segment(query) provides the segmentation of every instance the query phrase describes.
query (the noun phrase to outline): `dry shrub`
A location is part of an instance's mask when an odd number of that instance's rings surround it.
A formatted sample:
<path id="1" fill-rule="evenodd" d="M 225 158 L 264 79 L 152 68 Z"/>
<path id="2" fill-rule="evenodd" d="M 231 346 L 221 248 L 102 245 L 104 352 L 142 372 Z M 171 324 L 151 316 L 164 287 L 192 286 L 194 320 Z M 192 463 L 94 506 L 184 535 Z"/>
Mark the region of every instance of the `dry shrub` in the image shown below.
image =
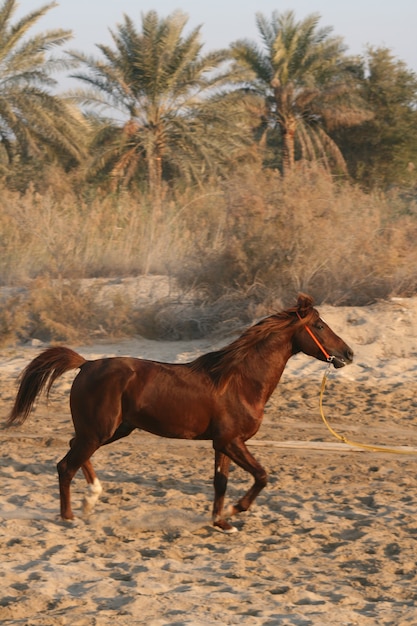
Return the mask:
<path id="1" fill-rule="evenodd" d="M 50 190 L 41 195 L 30 187 L 23 196 L 5 189 L 2 193 L 0 217 L 3 251 L 0 261 L 0 279 L 3 284 L 14 285 L 46 274 L 52 277 L 79 278 L 90 276 L 115 276 L 141 273 L 147 261 L 147 214 L 146 203 L 126 194 L 104 197 L 98 193 L 88 202 L 80 199 L 74 192 L 60 197 Z"/>
<path id="2" fill-rule="evenodd" d="M 262 306 L 258 306 L 257 302 L 262 299 L 259 292 L 255 298 L 253 293 L 249 294 L 236 290 L 228 293 L 214 301 L 205 297 L 203 293 L 194 294 L 194 298 L 183 301 L 165 299 L 142 307 L 137 310 L 137 320 L 136 329 L 139 334 L 150 339 L 187 340 L 217 335 L 222 337 L 236 333 L 245 325 L 251 324 L 253 320 L 271 312 Z M 275 309 L 280 309 L 281 305 L 276 304 Z"/>
<path id="3" fill-rule="evenodd" d="M 228 219 L 223 229 L 222 238 L 217 237 L 215 246 L 205 241 L 206 253 L 203 261 L 199 254 L 179 276 L 184 285 L 191 282 L 216 298 L 233 288 L 245 292 L 255 285 L 263 285 L 269 293 L 269 300 L 292 300 L 299 291 L 311 293 L 318 303 L 325 302 L 336 304 L 364 304 L 394 295 L 410 295 L 417 290 L 417 251 L 414 244 L 417 234 L 417 212 L 407 203 L 402 202 L 400 195 L 367 194 L 345 183 L 336 184 L 326 173 L 312 167 L 303 169 L 283 179 L 277 175 L 257 173 L 255 182 L 251 177 L 227 183 L 225 195 L 229 200 L 225 209 Z"/>
<path id="4" fill-rule="evenodd" d="M 21 295 L 11 295 L 10 297 L 6 297 L 1 304 L 0 309 L 0 345 L 8 345 L 23 341 L 27 338 L 28 330 L 30 326 L 30 320 L 26 297 Z"/>
<path id="5" fill-rule="evenodd" d="M 136 314 L 131 302 L 126 294 L 117 294 L 109 297 L 103 302 L 99 285 L 86 287 L 82 281 L 66 280 L 62 281 L 45 278 L 38 278 L 31 283 L 25 296 L 9 298 L 3 306 L 0 318 L 0 339 L 3 344 L 16 340 L 25 341 L 34 338 L 47 342 L 89 343 L 102 338 L 113 339 L 134 335 L 136 331 Z"/>
<path id="6" fill-rule="evenodd" d="M 310 293 L 318 303 L 361 305 L 392 296 L 409 296 L 417 293 L 417 207 L 412 195 L 404 196 L 394 190 L 388 194 L 366 193 L 345 182 L 336 182 L 318 168 L 303 165 L 283 179 L 278 172 L 253 167 L 240 170 L 226 180 L 216 181 L 202 189 L 177 189 L 165 195 L 162 218 L 153 232 L 150 227 L 152 208 L 148 198 L 130 193 L 108 195 L 84 186 L 76 191 L 63 183 L 46 189 L 44 193 L 29 187 L 23 195 L 6 189 L 1 190 L 0 227 L 2 250 L 0 258 L 0 284 L 28 287 L 28 298 L 9 299 L 0 312 L 0 336 L 8 340 L 36 337 L 47 340 L 77 342 L 140 333 L 149 337 L 183 338 L 202 335 L 219 330 L 225 332 L 293 301 L 299 291 Z M 177 278 L 183 296 L 136 309 L 128 299 L 109 297 L 106 302 L 100 302 L 94 288 L 85 289 L 80 281 L 85 278 L 137 276 L 146 271 Z"/>

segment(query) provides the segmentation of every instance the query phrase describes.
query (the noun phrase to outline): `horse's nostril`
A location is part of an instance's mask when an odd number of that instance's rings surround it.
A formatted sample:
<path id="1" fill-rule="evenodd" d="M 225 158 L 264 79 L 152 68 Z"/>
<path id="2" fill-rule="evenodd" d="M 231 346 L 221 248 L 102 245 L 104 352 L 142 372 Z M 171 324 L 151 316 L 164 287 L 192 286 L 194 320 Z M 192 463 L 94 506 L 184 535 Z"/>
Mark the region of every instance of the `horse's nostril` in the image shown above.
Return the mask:
<path id="1" fill-rule="evenodd" d="M 345 354 L 347 360 L 352 361 L 353 361 L 354 353 L 351 349 L 348 349 Z"/>

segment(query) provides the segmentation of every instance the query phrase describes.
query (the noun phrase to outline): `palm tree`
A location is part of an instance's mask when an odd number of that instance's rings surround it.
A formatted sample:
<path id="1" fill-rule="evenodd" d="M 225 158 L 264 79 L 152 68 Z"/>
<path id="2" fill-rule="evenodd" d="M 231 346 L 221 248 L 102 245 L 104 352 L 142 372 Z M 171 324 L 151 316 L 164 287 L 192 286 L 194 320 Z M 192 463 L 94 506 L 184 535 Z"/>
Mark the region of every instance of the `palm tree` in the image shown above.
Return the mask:
<path id="1" fill-rule="evenodd" d="M 384 47 L 374 48 L 369 46 L 363 59 L 364 67 L 364 74 L 361 84 L 361 93 L 374 112 L 373 119 L 354 129 L 345 130 L 341 129 L 335 133 L 335 139 L 342 148 L 352 177 L 366 188 L 381 187 L 386 189 L 393 185 L 408 186 L 417 185 L 417 74 L 408 68 L 404 62 L 393 55 L 392 51 Z"/>
<path id="2" fill-rule="evenodd" d="M 328 133 L 332 128 L 358 124 L 369 117 L 359 97 L 355 81 L 355 75 L 360 65 L 345 56 L 345 48 L 340 37 L 330 37 L 331 28 L 318 28 L 319 14 L 312 14 L 298 23 L 292 10 L 281 14 L 274 11 L 271 22 L 261 13 L 256 14 L 257 26 L 263 41 L 263 49 L 248 40 L 239 40 L 231 45 L 231 53 L 236 63 L 236 69 L 243 68 L 247 70 L 245 90 L 262 97 L 264 125 L 267 133 L 278 129 L 281 141 L 283 172 L 287 172 L 293 168 L 297 151 L 301 157 L 313 160 L 322 159 L 327 168 L 332 162 L 345 170 L 344 160 L 337 146 L 331 139 Z"/>
<path id="3" fill-rule="evenodd" d="M 101 60 L 75 52 L 71 53 L 72 58 L 86 67 L 84 72 L 78 72 L 73 76 L 89 86 L 74 93 L 84 105 L 95 107 L 106 119 L 96 117 L 97 130 L 92 152 L 95 156 L 91 171 L 94 176 L 101 172 L 110 176 L 115 185 L 127 185 L 143 177 L 152 198 L 155 213 L 160 210 L 162 181 L 180 176 L 189 181 L 198 181 L 209 174 L 217 171 L 239 151 L 249 137 L 240 121 L 239 108 L 231 105 L 232 96 L 225 91 L 228 75 L 224 62 L 228 51 L 216 51 L 205 55 L 201 55 L 200 26 L 187 35 L 183 33 L 188 16 L 178 11 L 161 20 L 154 10 L 142 15 L 142 28 L 140 32 L 127 15 L 114 31 L 110 31 L 115 48 L 103 45 L 97 46 L 103 56 Z"/>
<path id="4" fill-rule="evenodd" d="M 0 7 L 0 144 L 3 150 L 3 155 L 10 166 L 16 161 L 25 162 L 31 159 L 47 156 L 58 159 L 61 164 L 68 166 L 79 162 L 83 155 L 82 138 L 85 134 L 85 124 L 80 113 L 67 101 L 49 92 L 58 83 L 51 77 L 52 73 L 69 67 L 68 61 L 55 58 L 49 51 L 67 42 L 71 35 L 69 31 L 55 30 L 25 38 L 28 31 L 48 10 L 57 5 L 53 2 L 31 12 L 12 25 L 11 21 L 17 7 L 17 0 L 4 0 Z"/>

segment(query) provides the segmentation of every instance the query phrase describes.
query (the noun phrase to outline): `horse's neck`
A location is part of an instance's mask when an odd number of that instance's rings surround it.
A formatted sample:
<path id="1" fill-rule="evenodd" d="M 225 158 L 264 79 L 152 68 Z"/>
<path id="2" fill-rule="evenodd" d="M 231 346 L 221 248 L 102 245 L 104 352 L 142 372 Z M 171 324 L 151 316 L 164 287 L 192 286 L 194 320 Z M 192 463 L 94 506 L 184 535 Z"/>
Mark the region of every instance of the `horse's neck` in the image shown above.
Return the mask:
<path id="1" fill-rule="evenodd" d="M 248 386 L 248 392 L 252 387 L 252 392 L 258 396 L 258 401 L 265 404 L 277 386 L 288 361 L 292 354 L 292 346 L 290 341 L 285 337 L 271 339 L 270 345 L 255 357 L 252 362 L 247 365 L 248 378 L 246 382 Z"/>

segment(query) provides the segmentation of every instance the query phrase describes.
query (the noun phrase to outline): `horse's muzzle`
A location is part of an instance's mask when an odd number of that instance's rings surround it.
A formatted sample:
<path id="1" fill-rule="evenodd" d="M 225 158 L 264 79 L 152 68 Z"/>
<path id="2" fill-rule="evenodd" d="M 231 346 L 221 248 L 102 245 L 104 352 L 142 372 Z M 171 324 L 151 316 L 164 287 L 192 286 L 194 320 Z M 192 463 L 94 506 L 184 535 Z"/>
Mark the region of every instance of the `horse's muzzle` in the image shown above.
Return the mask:
<path id="1" fill-rule="evenodd" d="M 353 351 L 349 348 L 348 348 L 344 351 L 343 355 L 337 354 L 339 355 L 332 355 L 332 361 L 333 365 L 336 369 L 341 368 L 348 364 L 352 363 L 354 355 Z"/>

